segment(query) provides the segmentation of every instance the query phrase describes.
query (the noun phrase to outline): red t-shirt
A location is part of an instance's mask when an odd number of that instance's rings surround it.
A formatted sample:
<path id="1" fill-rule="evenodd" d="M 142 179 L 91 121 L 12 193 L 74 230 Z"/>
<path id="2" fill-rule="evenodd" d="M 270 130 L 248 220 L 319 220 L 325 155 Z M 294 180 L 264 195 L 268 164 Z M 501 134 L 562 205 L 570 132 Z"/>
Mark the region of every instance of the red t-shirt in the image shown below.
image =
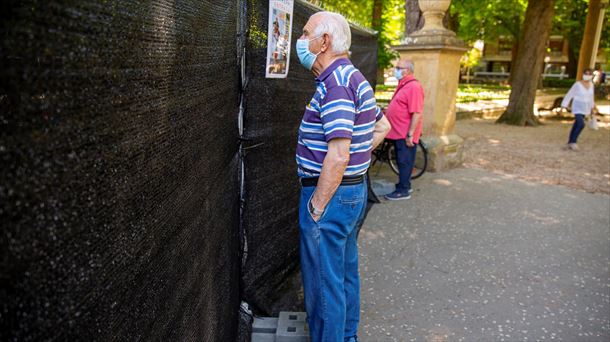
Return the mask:
<path id="1" fill-rule="evenodd" d="M 423 113 L 424 94 L 423 89 L 419 81 L 414 78 L 415 77 L 411 75 L 404 78 L 400 81 L 389 105 L 386 111 L 386 116 L 392 127 L 386 138 L 395 140 L 405 139 L 410 127 L 413 113 Z M 413 142 L 418 143 L 421 135 L 423 124 L 423 118 L 416 126 L 413 136 Z"/>

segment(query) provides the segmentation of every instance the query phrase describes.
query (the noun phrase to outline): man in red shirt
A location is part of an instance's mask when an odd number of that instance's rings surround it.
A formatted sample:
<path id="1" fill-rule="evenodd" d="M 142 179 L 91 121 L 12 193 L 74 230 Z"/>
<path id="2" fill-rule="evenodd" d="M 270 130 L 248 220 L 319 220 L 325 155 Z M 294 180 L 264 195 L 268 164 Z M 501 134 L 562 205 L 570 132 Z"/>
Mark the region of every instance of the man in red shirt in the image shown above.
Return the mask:
<path id="1" fill-rule="evenodd" d="M 416 148 L 422 131 L 423 121 L 422 117 L 424 98 L 424 94 L 423 89 L 420 83 L 414 76 L 414 65 L 412 61 L 407 59 L 401 59 L 397 64 L 395 68 L 395 76 L 399 81 L 398 85 L 386 112 L 387 118 L 391 124 L 391 129 L 386 138 L 394 141 L 399 171 L 399 181 L 394 192 L 384 197 L 389 200 L 404 200 L 409 199 L 412 191 L 410 182 L 413 167 L 415 160 Z"/>

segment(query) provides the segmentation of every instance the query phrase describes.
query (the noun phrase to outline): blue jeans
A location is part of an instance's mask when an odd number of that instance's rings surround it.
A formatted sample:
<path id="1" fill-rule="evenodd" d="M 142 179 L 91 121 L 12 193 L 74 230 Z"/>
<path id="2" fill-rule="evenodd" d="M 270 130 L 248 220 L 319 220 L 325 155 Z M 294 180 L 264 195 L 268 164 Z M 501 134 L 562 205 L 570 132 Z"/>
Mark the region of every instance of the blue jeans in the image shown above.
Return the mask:
<path id="1" fill-rule="evenodd" d="M 411 188 L 411 177 L 416 155 L 417 148 L 416 144 L 412 147 L 407 146 L 405 138 L 398 140 L 394 140 L 397 163 L 399 170 L 399 182 L 396 186 L 396 190 L 402 193 L 406 194 Z"/>
<path id="2" fill-rule="evenodd" d="M 567 143 L 576 143 L 579 135 L 585 126 L 584 119 L 584 115 L 582 114 L 575 114 L 575 120 L 569 135 L 569 142 Z"/>
<path id="3" fill-rule="evenodd" d="M 308 209 L 308 204 L 315 190 L 314 186 L 302 187 L 299 212 L 300 230 L 300 254 L 303 285 L 311 342 L 336 342 L 347 341 L 352 337 L 356 337 L 360 311 L 357 236 L 357 223 L 362 219 L 366 207 L 367 195 L 366 181 L 360 184 L 339 186 L 318 222 L 313 221 Z"/>

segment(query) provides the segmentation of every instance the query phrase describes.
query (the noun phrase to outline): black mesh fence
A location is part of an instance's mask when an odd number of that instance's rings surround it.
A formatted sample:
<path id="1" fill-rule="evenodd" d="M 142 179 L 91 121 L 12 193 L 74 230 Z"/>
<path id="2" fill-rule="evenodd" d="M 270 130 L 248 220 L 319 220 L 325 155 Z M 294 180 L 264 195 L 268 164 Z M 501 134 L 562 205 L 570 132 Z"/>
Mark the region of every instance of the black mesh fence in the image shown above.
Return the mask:
<path id="1" fill-rule="evenodd" d="M 0 5 L 0 207 L 2 230 L 0 236 L 0 341 L 60 340 L 231 341 L 236 336 L 239 301 L 239 212 L 237 115 L 239 102 L 239 79 L 236 40 L 238 3 L 234 1 L 120 1 L 62 1 L 8 0 Z"/>
<path id="2" fill-rule="evenodd" d="M 298 296 L 300 287 L 298 249 L 298 198 L 300 187 L 296 174 L 295 153 L 298 128 L 307 102 L 313 94 L 315 87 L 314 75 L 301 66 L 296 55 L 295 45 L 309 16 L 319 10 L 301 1 L 295 1 L 293 22 L 289 73 L 286 79 L 265 79 L 266 39 L 260 37 L 266 36 L 268 23 L 268 1 L 250 0 L 248 9 L 249 37 L 247 47 L 247 77 L 245 127 L 246 137 L 253 148 L 246 150 L 245 158 L 246 184 L 244 222 L 247 252 L 244 256 L 245 262 L 242 270 L 243 294 L 246 301 L 262 314 L 275 315 L 279 310 L 302 309 L 302 299 Z M 363 30 L 352 28 L 352 61 L 374 85 L 376 69 L 376 36 Z"/>
<path id="3" fill-rule="evenodd" d="M 67 340 L 152 340 L 233 341 L 238 335 L 240 297 L 262 315 L 300 307 L 298 268 L 297 183 L 294 158 L 297 130 L 306 102 L 314 90 L 314 76 L 299 65 L 294 45 L 307 18 L 317 10 L 300 0 L 295 2 L 289 78 L 285 79 L 264 79 L 268 1 L 257 0 L 223 1 L 35 0 L 7 0 L 0 5 L 0 215 L 0 341 Z M 366 31 L 352 29 L 352 60 L 371 82 L 375 80 L 376 38 Z M 245 86 L 240 82 L 241 48 L 247 32 Z M 240 154 L 238 118 L 241 97 L 245 104 L 244 129 Z M 243 194 L 240 199 L 241 155 L 245 164 Z"/>

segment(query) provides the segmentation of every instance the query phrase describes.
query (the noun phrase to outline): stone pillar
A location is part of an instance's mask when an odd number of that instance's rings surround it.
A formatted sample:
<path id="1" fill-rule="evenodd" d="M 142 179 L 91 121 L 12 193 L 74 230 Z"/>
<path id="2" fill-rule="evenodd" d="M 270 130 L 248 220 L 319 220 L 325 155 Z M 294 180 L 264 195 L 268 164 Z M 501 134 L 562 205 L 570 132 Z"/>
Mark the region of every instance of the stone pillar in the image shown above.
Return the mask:
<path id="1" fill-rule="evenodd" d="M 578 69 L 576 77 L 578 80 L 582 79 L 582 74 L 586 68 L 594 68 L 603 26 L 603 21 L 606 7 L 608 7 L 609 0 L 590 0 L 587 14 L 585 27 L 579 55 Z"/>
<path id="2" fill-rule="evenodd" d="M 419 5 L 423 13 L 425 22 L 423 28 L 406 37 L 402 44 L 394 47 L 399 53 L 401 58 L 411 59 L 415 65 L 415 76 L 422 84 L 425 94 L 423 119 L 424 117 L 423 138 L 428 147 L 429 155 L 429 167 L 431 171 L 440 171 L 459 166 L 463 160 L 463 139 L 454 133 L 455 119 L 455 102 L 459 78 L 460 58 L 468 49 L 464 42 L 458 39 L 455 33 L 443 27 L 442 20 L 452 0 L 419 0 Z"/>

